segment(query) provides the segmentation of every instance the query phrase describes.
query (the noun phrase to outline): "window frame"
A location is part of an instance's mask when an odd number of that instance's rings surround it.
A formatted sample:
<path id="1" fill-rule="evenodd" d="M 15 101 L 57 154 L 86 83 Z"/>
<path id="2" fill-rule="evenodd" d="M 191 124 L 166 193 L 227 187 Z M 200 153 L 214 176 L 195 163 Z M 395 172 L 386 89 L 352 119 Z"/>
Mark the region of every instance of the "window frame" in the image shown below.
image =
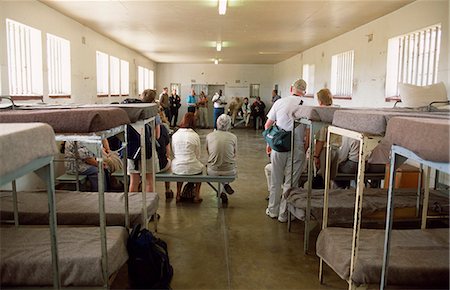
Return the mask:
<path id="1" fill-rule="evenodd" d="M 47 47 L 48 89 L 48 94 L 49 98 L 71 98 L 71 80 L 70 41 L 61 37 L 48 33 L 46 34 L 47 40 Z M 57 91 L 54 90 L 55 87 L 58 87 Z"/>
<path id="2" fill-rule="evenodd" d="M 334 99 L 351 100 L 353 93 L 353 86 L 354 64 L 354 50 L 349 50 L 344 52 L 333 55 L 331 61 L 331 75 L 330 90 L 332 91 Z"/>

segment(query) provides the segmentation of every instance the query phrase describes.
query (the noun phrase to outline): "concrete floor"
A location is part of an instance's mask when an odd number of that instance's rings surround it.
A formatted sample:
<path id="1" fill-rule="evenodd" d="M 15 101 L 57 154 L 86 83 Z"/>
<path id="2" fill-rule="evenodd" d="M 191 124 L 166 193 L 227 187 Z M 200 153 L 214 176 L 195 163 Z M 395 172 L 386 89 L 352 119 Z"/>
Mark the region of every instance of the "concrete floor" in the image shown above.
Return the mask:
<path id="1" fill-rule="evenodd" d="M 161 217 L 158 226 L 157 236 L 168 243 L 170 258 L 175 271 L 171 285 L 173 289 L 347 289 L 347 283 L 339 278 L 332 270 L 326 267 L 324 285 L 318 282 L 318 274 L 319 260 L 315 254 L 314 245 L 317 232 L 313 233 L 310 255 L 303 255 L 303 223 L 298 221 L 293 223 L 291 233 L 287 232 L 287 224 L 283 224 L 266 216 L 265 211 L 266 206 L 267 186 L 264 173 L 264 167 L 269 161 L 265 153 L 265 144 L 260 131 L 249 129 L 236 129 L 232 131 L 238 136 L 238 179 L 231 184 L 235 192 L 229 199 L 228 208 L 217 208 L 217 200 L 214 192 L 207 184 L 202 184 L 201 195 L 204 201 L 200 204 L 175 203 L 175 199 L 165 200 L 163 183 L 158 181 L 156 189 L 161 198 L 158 211 Z M 202 147 L 205 148 L 205 136 L 212 130 L 198 130 L 201 137 Z M 203 149 L 202 160 L 206 164 L 206 155 Z M 175 193 L 177 187 L 173 182 L 170 186 Z"/>

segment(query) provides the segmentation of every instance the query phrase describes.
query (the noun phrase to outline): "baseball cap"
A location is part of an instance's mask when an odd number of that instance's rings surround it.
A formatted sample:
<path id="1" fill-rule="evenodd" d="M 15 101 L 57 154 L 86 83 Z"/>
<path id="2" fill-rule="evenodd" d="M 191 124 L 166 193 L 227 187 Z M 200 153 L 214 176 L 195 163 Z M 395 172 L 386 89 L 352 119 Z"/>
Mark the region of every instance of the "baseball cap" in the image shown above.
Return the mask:
<path id="1" fill-rule="evenodd" d="M 292 85 L 292 87 L 300 91 L 306 91 L 307 84 L 306 83 L 303 79 L 299 79 L 295 81 Z"/>

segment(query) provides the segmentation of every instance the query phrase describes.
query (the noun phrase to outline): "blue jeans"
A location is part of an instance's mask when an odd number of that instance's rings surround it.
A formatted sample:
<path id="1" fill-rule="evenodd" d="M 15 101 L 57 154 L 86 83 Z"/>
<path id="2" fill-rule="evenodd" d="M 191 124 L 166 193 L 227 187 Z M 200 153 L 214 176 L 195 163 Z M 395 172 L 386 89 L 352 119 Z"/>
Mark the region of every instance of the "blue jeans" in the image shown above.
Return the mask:
<path id="1" fill-rule="evenodd" d="M 217 129 L 217 120 L 220 115 L 224 113 L 224 108 L 214 108 L 213 117 L 213 121 L 214 129 Z"/>
<path id="2" fill-rule="evenodd" d="M 79 173 L 79 174 L 86 175 L 91 185 L 91 191 L 93 192 L 97 192 L 98 190 L 98 168 L 95 166 L 89 166 L 89 168 L 84 171 Z M 105 191 L 109 190 L 109 172 L 106 170 L 104 170 L 104 187 Z"/>

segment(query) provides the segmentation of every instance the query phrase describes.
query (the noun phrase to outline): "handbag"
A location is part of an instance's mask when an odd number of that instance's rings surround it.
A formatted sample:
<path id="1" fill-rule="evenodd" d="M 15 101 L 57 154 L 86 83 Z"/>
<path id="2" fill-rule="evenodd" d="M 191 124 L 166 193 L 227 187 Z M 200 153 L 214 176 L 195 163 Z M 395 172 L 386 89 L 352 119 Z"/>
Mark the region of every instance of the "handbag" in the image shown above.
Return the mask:
<path id="1" fill-rule="evenodd" d="M 275 124 L 274 123 L 271 127 L 263 131 L 262 134 L 265 140 L 271 148 L 271 149 L 276 151 L 279 152 L 289 152 L 291 149 L 291 131 L 284 131 L 286 130 L 280 128 Z"/>

